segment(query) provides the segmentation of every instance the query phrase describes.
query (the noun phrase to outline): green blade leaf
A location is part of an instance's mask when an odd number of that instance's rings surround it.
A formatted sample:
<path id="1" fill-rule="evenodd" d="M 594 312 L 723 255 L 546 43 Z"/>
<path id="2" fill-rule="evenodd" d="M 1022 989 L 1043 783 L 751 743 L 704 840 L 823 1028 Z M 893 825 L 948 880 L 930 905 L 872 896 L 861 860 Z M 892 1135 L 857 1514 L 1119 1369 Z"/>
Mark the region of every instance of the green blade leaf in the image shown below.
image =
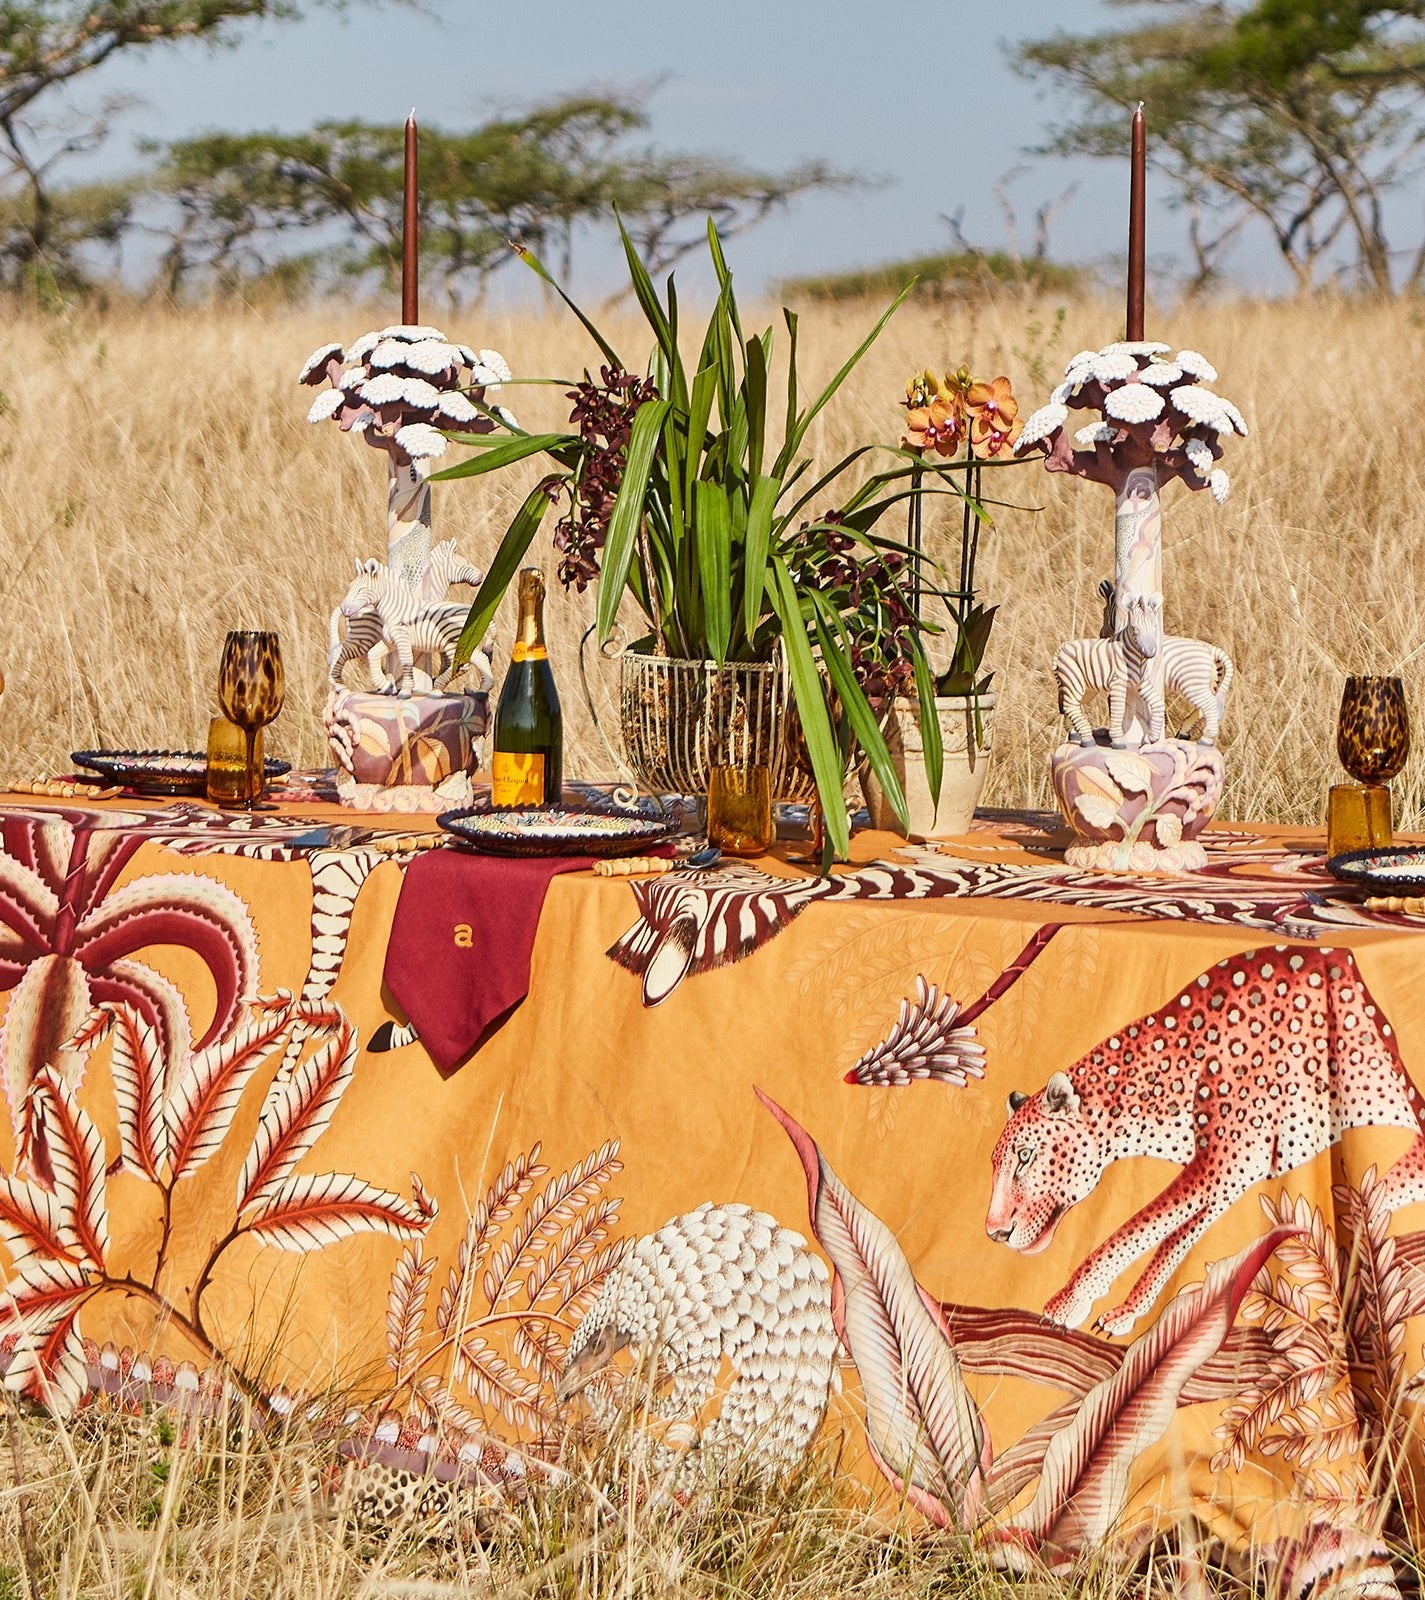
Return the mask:
<path id="1" fill-rule="evenodd" d="M 809 642 L 805 618 L 788 568 L 782 558 L 773 557 L 773 602 L 780 619 L 792 688 L 817 789 L 823 807 L 825 831 L 835 854 L 844 859 L 849 849 L 849 827 L 842 795 L 842 760 Z"/>
<path id="2" fill-rule="evenodd" d="M 620 217 L 619 231 L 635 296 L 655 336 L 659 350 L 667 364 L 671 380 L 667 395 L 682 407 L 687 406 L 687 389 L 686 378 L 672 322 L 659 299 L 656 289 Z M 672 290 L 672 280 L 670 276 L 670 297 Z"/>
<path id="3" fill-rule="evenodd" d="M 811 422 L 831 399 L 877 339 L 888 321 L 914 287 L 913 279 L 889 305 L 866 337 L 842 366 L 808 410 L 799 416 L 790 428 L 775 470 L 784 471 L 794 457 Z"/>
<path id="4" fill-rule="evenodd" d="M 463 665 L 482 644 L 499 603 L 518 570 L 547 510 L 552 502 L 542 483 L 532 489 L 506 531 L 473 601 L 454 653 L 454 668 Z"/>
<path id="5" fill-rule="evenodd" d="M 935 686 L 928 661 L 917 639 L 914 648 L 914 670 L 921 721 L 921 730 L 927 780 L 933 803 L 938 809 L 943 771 L 943 739 L 935 704 Z"/>
<path id="6" fill-rule="evenodd" d="M 726 659 L 731 631 L 731 518 L 726 496 L 718 485 L 700 479 L 695 486 L 695 532 L 709 651 L 720 666 Z"/>
<path id="7" fill-rule="evenodd" d="M 798 315 L 784 307 L 783 314 L 789 333 L 789 353 L 787 387 L 787 402 L 785 424 L 785 437 L 790 440 L 798 426 Z M 785 460 L 779 458 L 775 471 L 784 475 L 794 453 L 784 449 Z"/>
<path id="8" fill-rule="evenodd" d="M 609 524 L 598 591 L 598 635 L 601 642 L 609 638 L 626 583 L 643 513 L 645 496 L 662 425 L 670 404 L 667 400 L 645 401 L 635 414 L 626 451 L 624 474 Z"/>
<path id="9" fill-rule="evenodd" d="M 763 475 L 756 480 L 749 509 L 744 558 L 743 623 L 746 634 L 751 637 L 761 614 L 767 574 L 772 522 L 780 485 L 775 476 Z"/>
<path id="10" fill-rule="evenodd" d="M 749 478 L 755 480 L 761 472 L 763 459 L 766 423 L 767 367 L 767 350 L 760 338 L 752 338 L 745 345 L 745 379 L 748 462 Z"/>
<path id="11" fill-rule="evenodd" d="M 549 271 L 533 253 L 521 245 L 514 245 L 514 250 L 521 260 L 545 282 L 550 285 L 575 315 L 598 346 L 608 362 L 616 368 L 623 369 L 625 364 L 593 323 L 580 308 L 568 295 Z"/>
<path id="12" fill-rule="evenodd" d="M 731 323 L 739 344 L 744 342 L 741 324 L 732 283 L 732 275 L 725 258 L 714 220 L 709 215 L 707 227 L 709 247 L 721 294 L 726 296 Z"/>
<path id="13" fill-rule="evenodd" d="M 716 389 L 716 374 L 705 364 L 695 377 L 691 393 L 685 473 L 685 500 L 690 502 L 694 493 L 694 483 L 700 473 L 707 443 L 707 430 Z"/>
<path id="14" fill-rule="evenodd" d="M 813 591 L 811 598 L 816 615 L 815 629 L 823 664 L 842 703 L 844 712 L 862 750 L 881 783 L 886 797 L 899 819 L 906 825 L 908 813 L 902 784 L 893 764 L 882 731 L 854 674 L 842 621 L 820 596 Z"/>
<path id="15" fill-rule="evenodd" d="M 546 433 L 537 435 L 527 435 L 481 448 L 480 453 L 429 475 L 427 482 L 451 481 L 494 471 L 542 452 L 552 452 L 578 444 L 577 439 L 567 434 Z"/>

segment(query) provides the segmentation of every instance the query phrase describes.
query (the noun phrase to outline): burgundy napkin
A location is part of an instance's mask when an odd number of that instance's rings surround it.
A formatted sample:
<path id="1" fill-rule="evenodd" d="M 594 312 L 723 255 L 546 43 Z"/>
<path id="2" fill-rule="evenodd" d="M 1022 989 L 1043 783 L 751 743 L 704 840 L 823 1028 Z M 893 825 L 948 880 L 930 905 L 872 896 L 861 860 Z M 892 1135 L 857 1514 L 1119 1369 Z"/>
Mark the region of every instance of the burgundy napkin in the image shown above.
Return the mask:
<path id="1" fill-rule="evenodd" d="M 439 848 L 422 854 L 407 867 L 397 904 L 384 965 L 384 983 L 418 1031 L 422 1042 L 439 1068 L 448 1072 L 469 1055 L 488 1028 L 520 1005 L 528 990 L 531 954 L 548 885 L 554 875 L 587 867 L 592 857 L 495 857 Z"/>

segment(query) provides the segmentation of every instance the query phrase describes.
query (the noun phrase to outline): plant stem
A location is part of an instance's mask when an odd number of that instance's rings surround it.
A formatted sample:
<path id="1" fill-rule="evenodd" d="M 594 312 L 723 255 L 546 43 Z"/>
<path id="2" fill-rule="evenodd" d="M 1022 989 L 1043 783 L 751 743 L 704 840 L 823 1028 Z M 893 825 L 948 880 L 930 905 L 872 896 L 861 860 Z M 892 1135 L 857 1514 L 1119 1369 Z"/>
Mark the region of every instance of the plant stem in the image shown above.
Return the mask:
<path id="1" fill-rule="evenodd" d="M 168 1322 L 180 1329 L 204 1354 L 212 1362 L 225 1363 L 222 1354 L 206 1333 L 196 1315 L 191 1319 L 178 1310 L 157 1288 L 129 1275 L 122 1277 L 107 1277 L 99 1287 L 117 1288 L 136 1295 L 152 1304 Z"/>
<path id="2" fill-rule="evenodd" d="M 220 1239 L 211 1252 L 196 1281 L 191 1298 L 191 1309 L 192 1325 L 201 1330 L 200 1300 L 218 1260 L 223 1252 L 244 1230 L 240 1222 L 235 1222 L 228 1232 Z"/>
<path id="3" fill-rule="evenodd" d="M 921 562 L 923 550 L 921 488 L 924 468 L 917 462 L 911 469 L 911 493 L 908 503 L 908 533 L 907 542 L 912 549 L 911 566 L 911 606 L 918 624 L 921 620 L 922 582 Z"/>

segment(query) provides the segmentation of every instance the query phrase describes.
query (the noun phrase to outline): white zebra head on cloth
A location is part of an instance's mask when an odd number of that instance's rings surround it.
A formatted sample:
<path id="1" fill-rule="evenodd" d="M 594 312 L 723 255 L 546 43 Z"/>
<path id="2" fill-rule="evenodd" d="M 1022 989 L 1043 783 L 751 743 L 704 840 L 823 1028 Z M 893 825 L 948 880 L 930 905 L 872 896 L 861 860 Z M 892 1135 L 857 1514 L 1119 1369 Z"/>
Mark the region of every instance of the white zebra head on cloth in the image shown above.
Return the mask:
<path id="1" fill-rule="evenodd" d="M 641 915 L 631 928 L 606 952 L 611 959 L 642 979 L 643 1005 L 651 1007 L 667 999 L 685 978 L 745 959 L 781 932 L 812 903 L 857 900 L 924 899 L 955 892 L 950 878 L 882 860 L 833 878 L 779 879 L 748 865 L 731 865 L 711 871 L 672 874 L 629 884 Z"/>
<path id="2" fill-rule="evenodd" d="M 653 1006 L 668 998 L 685 976 L 738 961 L 783 930 L 806 906 L 834 891 L 832 879 L 780 880 L 751 867 L 735 865 L 692 874 L 674 874 L 630 884 L 641 916 L 607 953 L 612 960 L 642 978 L 643 1004 Z"/>

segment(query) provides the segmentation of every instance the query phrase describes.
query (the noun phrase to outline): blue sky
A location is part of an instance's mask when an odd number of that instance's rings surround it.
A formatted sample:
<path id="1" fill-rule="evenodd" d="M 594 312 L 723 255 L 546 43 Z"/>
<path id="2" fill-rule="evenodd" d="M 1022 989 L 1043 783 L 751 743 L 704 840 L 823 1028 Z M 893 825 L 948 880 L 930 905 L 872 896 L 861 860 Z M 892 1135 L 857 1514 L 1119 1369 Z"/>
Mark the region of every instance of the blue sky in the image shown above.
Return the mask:
<path id="1" fill-rule="evenodd" d="M 645 0 L 549 0 L 496 7 L 474 0 L 426 0 L 420 9 L 378 0 L 336 12 L 311 8 L 301 22 L 247 28 L 228 49 L 186 44 L 117 56 L 86 83 L 85 94 L 121 93 L 137 97 L 102 157 L 106 169 L 132 162 L 137 138 L 171 139 L 209 129 L 300 129 L 326 117 L 398 122 L 413 106 L 430 123 L 456 128 L 572 90 L 645 85 L 652 143 L 663 149 L 714 152 L 772 169 L 815 158 L 875 180 L 873 188 L 808 197 L 737 242 L 734 264 L 749 286 L 800 273 L 860 265 L 949 247 L 943 215 L 962 210 L 966 236 L 990 248 L 1006 242 L 1005 217 L 993 189 L 1013 167 L 1029 164 L 1011 186 L 1027 248 L 1037 206 L 1077 180 L 1080 188 L 1054 219 L 1050 248 L 1061 259 L 1102 262 L 1123 254 L 1127 207 L 1127 124 L 1124 162 L 1069 163 L 1024 155 L 1062 106 L 1011 72 L 1003 46 L 1008 40 L 1121 25 L 1124 11 L 1098 0 L 1028 0 L 1012 8 L 946 3 L 937 7 L 867 6 L 840 0 L 717 0 L 701 5 L 654 5 Z M 1182 231 L 1149 172 L 1149 268 L 1171 269 Z M 586 251 L 575 267 L 597 277 L 599 253 Z"/>

